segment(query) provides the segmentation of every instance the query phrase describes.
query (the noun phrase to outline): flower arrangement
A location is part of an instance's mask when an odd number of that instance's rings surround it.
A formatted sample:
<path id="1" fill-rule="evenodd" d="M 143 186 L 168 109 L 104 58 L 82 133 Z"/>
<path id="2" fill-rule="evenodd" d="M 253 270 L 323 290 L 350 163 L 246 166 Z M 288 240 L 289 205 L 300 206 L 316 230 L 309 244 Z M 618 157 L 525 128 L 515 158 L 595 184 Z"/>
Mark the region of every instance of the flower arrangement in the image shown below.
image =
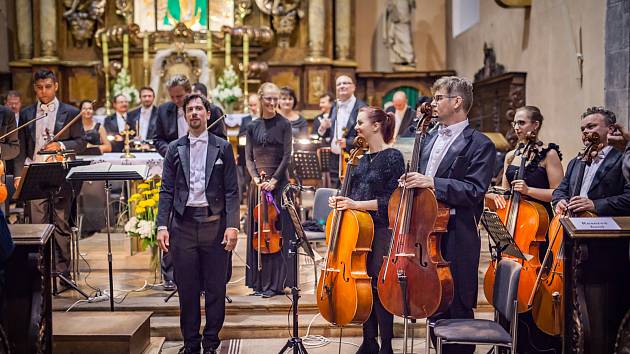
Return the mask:
<path id="1" fill-rule="evenodd" d="M 159 194 L 159 188 L 161 185 L 161 176 L 155 175 L 137 186 L 138 192 L 130 196 L 129 201 L 129 208 L 135 212 L 135 216 L 131 217 L 124 227 L 125 232 L 131 237 L 137 237 L 141 239 L 142 248 L 157 246 L 157 228 L 156 221 L 158 208 Z"/>
<path id="2" fill-rule="evenodd" d="M 130 105 L 134 105 L 139 103 L 139 92 L 135 87 L 131 85 L 131 80 L 130 76 L 123 67 L 118 74 L 113 84 L 112 91 L 112 97 L 115 97 L 119 94 L 123 94 L 129 101 Z"/>
<path id="3" fill-rule="evenodd" d="M 232 107 L 234 103 L 238 102 L 243 95 L 242 89 L 240 87 L 238 76 L 231 65 L 224 69 L 223 73 L 218 79 L 218 83 L 215 88 L 211 91 L 213 99 L 217 101 L 225 108 Z"/>

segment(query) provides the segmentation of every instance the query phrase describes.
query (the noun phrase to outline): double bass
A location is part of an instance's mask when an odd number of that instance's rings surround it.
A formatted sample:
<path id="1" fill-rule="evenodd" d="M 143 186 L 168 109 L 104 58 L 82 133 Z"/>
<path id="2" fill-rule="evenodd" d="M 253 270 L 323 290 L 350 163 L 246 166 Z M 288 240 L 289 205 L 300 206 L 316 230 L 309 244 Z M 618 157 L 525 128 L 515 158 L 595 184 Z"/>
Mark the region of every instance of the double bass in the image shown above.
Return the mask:
<path id="1" fill-rule="evenodd" d="M 371 312 L 373 301 L 371 283 L 371 278 L 367 273 L 367 256 L 370 251 L 374 235 L 374 226 L 372 218 L 368 212 L 350 209 L 341 211 L 334 209 L 329 214 L 326 224 L 326 240 L 328 245 L 324 267 L 321 271 L 317 287 L 316 298 L 318 307 L 322 317 L 331 323 L 341 326 L 353 323 L 360 324 L 367 320 Z M 367 146 L 364 138 L 358 136 L 354 141 L 354 147 L 350 153 L 347 171 L 339 196 L 349 196 L 353 169 L 357 165 L 359 157 Z"/>
<path id="2" fill-rule="evenodd" d="M 520 314 L 529 310 L 528 302 L 541 266 L 539 254 L 540 247 L 546 240 L 546 235 L 549 225 L 549 216 L 544 206 L 540 203 L 524 198 L 521 193 L 513 190 L 505 208 L 496 210 L 497 214 L 514 240 L 518 247 L 528 258 L 520 262 L 522 266 L 519 280 L 517 309 Z M 523 180 L 527 162 L 538 153 L 536 136 L 532 134 L 527 137 L 527 143 L 520 145 L 514 154 L 521 157 L 516 180 Z M 484 281 L 484 293 L 488 302 L 492 303 L 492 298 L 497 260 L 492 260 L 485 274 Z M 502 256 L 508 259 L 509 256 Z"/>
<path id="3" fill-rule="evenodd" d="M 530 296 L 528 304 L 532 306 L 532 314 L 534 322 L 541 331 L 553 336 L 561 335 L 563 325 L 564 311 L 563 277 L 564 269 L 564 254 L 563 239 L 564 231 L 559 219 L 566 217 L 595 217 L 595 213 L 589 212 L 574 213 L 567 208 L 565 213 L 555 215 L 551 222 L 549 237 L 549 246 L 542 263 L 542 267 Z M 603 146 L 597 133 L 584 134 L 585 149 L 578 154 L 578 160 L 582 162 L 578 167 L 577 180 L 571 191 L 569 199 L 580 194 L 586 166 L 591 164 Z"/>
<path id="4" fill-rule="evenodd" d="M 434 191 L 427 188 L 407 188 L 403 186 L 396 189 L 390 198 L 388 206 L 388 217 L 393 234 L 388 255 L 381 267 L 377 285 L 379 297 L 386 310 L 395 315 L 407 318 L 425 318 L 447 309 L 453 299 L 454 287 L 449 264 L 442 256 L 440 249 L 441 234 L 447 231 L 449 209 L 437 202 Z M 425 103 L 419 108 L 423 115 L 418 122 L 412 160 L 407 170 L 418 171 L 422 145 L 431 119 L 431 107 Z"/>
<path id="5" fill-rule="evenodd" d="M 257 226 L 252 239 L 252 244 L 258 255 L 258 270 L 262 271 L 262 254 L 272 254 L 280 252 L 282 248 L 282 238 L 281 233 L 276 227 L 279 215 L 275 205 L 268 198 L 271 194 L 259 188 L 258 194 L 259 198 L 259 202 L 254 208 L 253 213 L 256 217 Z M 260 173 L 260 182 L 267 182 L 271 180 L 264 171 Z"/>

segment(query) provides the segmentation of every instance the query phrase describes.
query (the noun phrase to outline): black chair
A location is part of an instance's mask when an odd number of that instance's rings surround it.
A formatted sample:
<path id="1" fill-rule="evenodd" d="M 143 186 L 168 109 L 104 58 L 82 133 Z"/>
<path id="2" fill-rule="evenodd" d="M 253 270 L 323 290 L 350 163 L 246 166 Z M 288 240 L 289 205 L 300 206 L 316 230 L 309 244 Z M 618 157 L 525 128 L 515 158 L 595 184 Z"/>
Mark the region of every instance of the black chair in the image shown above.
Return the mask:
<path id="1" fill-rule="evenodd" d="M 314 204 L 313 208 L 312 219 L 318 222 L 325 229 L 326 221 L 329 214 L 332 209 L 328 205 L 328 199 L 336 193 L 336 189 L 326 188 L 318 188 L 315 193 L 314 200 Z M 310 231 L 306 230 L 305 233 L 309 241 L 316 246 L 316 242 L 325 242 L 326 239 L 325 230 L 320 232 L 318 231 Z"/>
<path id="2" fill-rule="evenodd" d="M 436 350 L 438 354 L 442 353 L 442 346 L 450 344 L 471 344 L 494 345 L 494 353 L 498 353 L 498 347 L 505 347 L 514 352 L 516 347 L 518 322 L 517 300 L 518 286 L 521 267 L 519 263 L 509 260 L 503 260 L 498 263 L 493 291 L 493 305 L 495 309 L 494 321 L 478 319 L 445 319 L 437 320 L 432 326 L 436 339 Z M 509 332 L 500 324 L 505 323 L 509 328 Z M 430 338 L 427 336 L 427 353 L 428 351 Z"/>

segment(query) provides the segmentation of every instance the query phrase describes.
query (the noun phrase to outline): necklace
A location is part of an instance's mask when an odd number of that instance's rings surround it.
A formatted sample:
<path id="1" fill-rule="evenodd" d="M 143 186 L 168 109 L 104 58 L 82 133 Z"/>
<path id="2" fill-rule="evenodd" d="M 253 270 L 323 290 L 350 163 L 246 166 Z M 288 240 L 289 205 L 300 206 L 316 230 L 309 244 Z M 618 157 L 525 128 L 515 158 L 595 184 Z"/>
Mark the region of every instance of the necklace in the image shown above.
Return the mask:
<path id="1" fill-rule="evenodd" d="M 384 149 L 374 153 L 370 153 L 366 154 L 367 158 L 368 158 L 368 162 L 371 163 L 378 157 L 381 152 L 385 150 L 386 149 Z"/>

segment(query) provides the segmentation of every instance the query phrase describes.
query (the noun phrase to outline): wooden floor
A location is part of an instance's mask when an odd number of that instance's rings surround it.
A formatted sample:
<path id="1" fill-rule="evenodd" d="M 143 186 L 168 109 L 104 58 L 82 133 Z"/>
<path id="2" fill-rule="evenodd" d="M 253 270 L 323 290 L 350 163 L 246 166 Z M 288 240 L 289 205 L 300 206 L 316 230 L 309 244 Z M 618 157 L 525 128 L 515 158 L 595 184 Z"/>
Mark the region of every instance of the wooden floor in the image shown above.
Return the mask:
<path id="1" fill-rule="evenodd" d="M 224 338 L 221 353 L 278 353 L 290 335 L 289 314 L 291 304 L 289 296 L 277 296 L 270 299 L 248 296 L 252 291 L 244 285 L 245 263 L 245 235 L 241 233 L 233 261 L 233 276 L 228 288 L 228 294 L 234 302 L 227 305 L 227 317 L 220 337 Z M 131 255 L 131 243 L 129 238 L 121 233 L 112 233 L 112 242 L 115 309 L 121 311 L 151 311 L 151 337 L 166 337 L 166 342 L 162 349 L 162 353 L 176 353 L 181 344 L 181 334 L 179 330 L 179 308 L 177 295 L 164 303 L 168 293 L 162 289 L 159 274 L 149 271 L 150 252 L 146 251 Z M 336 353 L 339 349 L 339 329 L 325 322 L 318 314 L 314 293 L 315 274 L 312 261 L 305 257 L 300 257 L 300 285 L 303 295 L 299 303 L 300 316 L 299 331 L 301 336 L 308 334 L 329 337 L 329 343 L 323 346 L 308 346 L 310 353 Z M 92 296 L 99 295 L 108 290 L 107 235 L 99 233 L 80 241 L 80 251 L 82 255 L 77 285 Z M 54 311 L 109 311 L 109 301 L 89 303 L 74 291 L 66 291 L 53 299 Z M 341 353 L 354 353 L 360 340 L 361 326 L 344 327 L 341 348 Z M 491 318 L 491 309 L 480 290 L 479 306 L 476 312 L 478 318 Z M 415 351 L 424 350 L 424 323 L 417 323 L 416 328 Z M 482 247 L 482 257 L 479 274 L 481 285 L 488 260 L 487 243 L 484 236 Z M 398 317 L 395 321 L 395 336 L 402 336 L 404 323 Z M 402 352 L 402 341 L 398 338 L 394 344 L 396 352 Z M 315 249 L 321 254 L 325 254 L 325 247 L 321 245 Z M 479 348 L 478 353 L 487 352 L 486 348 Z"/>

